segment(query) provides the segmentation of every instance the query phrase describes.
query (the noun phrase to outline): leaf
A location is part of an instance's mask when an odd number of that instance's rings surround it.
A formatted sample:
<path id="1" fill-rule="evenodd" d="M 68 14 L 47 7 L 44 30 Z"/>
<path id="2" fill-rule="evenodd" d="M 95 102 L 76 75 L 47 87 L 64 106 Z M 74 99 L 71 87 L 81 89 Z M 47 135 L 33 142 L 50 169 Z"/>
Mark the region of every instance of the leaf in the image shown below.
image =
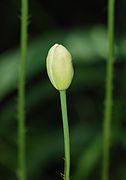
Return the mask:
<path id="1" fill-rule="evenodd" d="M 89 145 L 89 146 L 85 148 L 83 152 L 80 156 L 80 158 L 78 162 L 77 163 L 76 167 L 76 171 L 73 177 L 74 179 L 75 180 L 83 180 L 88 178 L 91 174 L 91 173 L 98 161 L 100 156 L 101 156 L 102 148 L 102 143 L 101 134 L 99 135 L 97 135 L 92 141 Z"/>

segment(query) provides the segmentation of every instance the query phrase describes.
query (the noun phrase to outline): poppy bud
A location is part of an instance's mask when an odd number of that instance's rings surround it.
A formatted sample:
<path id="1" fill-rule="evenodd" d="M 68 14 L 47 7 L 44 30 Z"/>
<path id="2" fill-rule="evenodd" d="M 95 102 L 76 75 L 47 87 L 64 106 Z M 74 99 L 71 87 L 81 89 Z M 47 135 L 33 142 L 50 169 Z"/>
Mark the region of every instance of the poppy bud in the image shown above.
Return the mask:
<path id="1" fill-rule="evenodd" d="M 58 44 L 55 44 L 55 45 L 51 47 L 48 53 L 47 60 L 46 59 L 47 72 L 50 80 L 54 87 L 58 90 L 65 90 L 70 86 L 73 76 L 74 72 L 72 63 L 72 59 L 71 55 L 67 49 L 63 46 Z"/>

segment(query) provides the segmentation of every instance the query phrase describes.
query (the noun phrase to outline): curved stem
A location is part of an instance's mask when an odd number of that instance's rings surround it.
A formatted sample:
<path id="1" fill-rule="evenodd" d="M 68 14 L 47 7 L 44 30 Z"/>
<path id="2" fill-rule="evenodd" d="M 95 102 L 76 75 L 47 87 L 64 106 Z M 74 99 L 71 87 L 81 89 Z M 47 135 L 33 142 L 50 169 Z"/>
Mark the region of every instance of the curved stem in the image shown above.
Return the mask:
<path id="1" fill-rule="evenodd" d="M 63 124 L 64 138 L 65 154 L 65 158 L 64 173 L 64 180 L 69 180 L 70 178 L 69 179 L 70 171 L 70 144 L 69 131 L 68 120 L 67 111 L 66 96 L 66 91 L 64 90 L 65 91 L 60 91 L 61 106 L 62 114 Z"/>
<path id="2" fill-rule="evenodd" d="M 113 72 L 114 64 L 113 66 L 114 54 L 114 8 L 115 0 L 109 0 L 108 3 L 108 30 L 109 46 L 109 50 L 108 59 L 107 68 L 106 85 L 105 105 L 103 127 L 103 163 L 102 176 L 102 180 L 108 180 L 109 178 L 109 157 L 110 139 L 111 124 L 112 114 L 112 100 L 113 92 L 112 94 L 113 86 Z"/>
<path id="3" fill-rule="evenodd" d="M 26 0 L 22 0 L 21 3 L 22 16 L 21 19 L 21 60 L 19 72 L 19 79 L 18 96 L 18 136 L 19 154 L 19 180 L 26 180 L 26 171 L 25 154 L 25 67 L 26 61 L 27 43 L 27 26 L 28 8 L 28 1 Z"/>

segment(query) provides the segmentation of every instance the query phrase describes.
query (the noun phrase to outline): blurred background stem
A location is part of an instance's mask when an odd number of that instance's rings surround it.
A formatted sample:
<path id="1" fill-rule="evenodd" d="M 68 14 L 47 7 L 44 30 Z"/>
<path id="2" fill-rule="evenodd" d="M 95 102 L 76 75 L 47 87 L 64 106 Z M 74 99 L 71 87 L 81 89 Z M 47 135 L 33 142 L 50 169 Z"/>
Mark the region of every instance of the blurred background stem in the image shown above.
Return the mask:
<path id="1" fill-rule="evenodd" d="M 64 180 L 69 180 L 70 168 L 70 146 L 69 133 L 68 118 L 67 114 L 67 110 L 66 95 L 66 91 L 64 90 L 62 91 L 60 91 L 61 108 L 62 112 L 63 126 L 64 138 L 65 154 L 65 158 L 64 173 Z"/>
<path id="2" fill-rule="evenodd" d="M 106 83 L 106 87 L 105 104 L 104 116 L 103 127 L 103 163 L 102 176 L 102 180 L 108 180 L 109 178 L 109 158 L 110 140 L 111 125 L 112 113 L 112 100 L 113 92 L 112 94 L 113 88 L 113 72 L 114 64 L 113 66 L 114 56 L 114 7 L 115 1 L 113 0 L 109 0 L 108 3 L 108 29 L 109 47 L 107 67 Z"/>
<path id="3" fill-rule="evenodd" d="M 18 99 L 18 134 L 19 152 L 19 180 L 26 180 L 26 170 L 25 153 L 25 133 L 26 129 L 25 128 L 25 66 L 26 62 L 27 46 L 27 27 L 28 9 L 28 1 L 26 0 L 22 0 L 21 3 L 21 60 L 19 72 L 19 90 Z"/>

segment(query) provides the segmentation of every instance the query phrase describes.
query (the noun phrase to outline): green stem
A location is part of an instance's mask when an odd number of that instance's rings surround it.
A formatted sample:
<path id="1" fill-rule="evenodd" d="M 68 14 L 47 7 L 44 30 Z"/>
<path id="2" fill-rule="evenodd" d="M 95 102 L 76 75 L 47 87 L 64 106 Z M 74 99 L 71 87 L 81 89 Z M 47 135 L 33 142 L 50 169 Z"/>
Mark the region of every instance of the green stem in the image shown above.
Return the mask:
<path id="1" fill-rule="evenodd" d="M 62 114 L 63 124 L 64 138 L 65 154 L 65 158 L 64 173 L 64 180 L 69 180 L 70 178 L 69 179 L 70 171 L 70 147 L 69 132 L 68 120 L 67 111 L 66 96 L 66 91 L 64 90 L 65 91 L 60 91 L 61 106 Z"/>
<path id="2" fill-rule="evenodd" d="M 113 72 L 114 64 L 113 66 L 114 54 L 114 8 L 115 0 L 109 0 L 108 5 L 108 30 L 109 46 L 109 50 L 108 59 L 107 68 L 106 85 L 106 90 L 105 105 L 103 127 L 103 163 L 102 176 L 102 180 L 109 180 L 109 158 L 110 140 L 111 123 L 112 115 L 112 100 L 113 92 L 112 94 L 113 88 Z"/>
<path id="3" fill-rule="evenodd" d="M 21 3 L 22 16 L 21 17 L 21 60 L 19 72 L 19 77 L 18 98 L 18 136 L 19 154 L 19 180 L 26 180 L 26 170 L 25 153 L 25 66 L 26 62 L 27 46 L 27 27 L 28 9 L 28 1 L 26 0 L 22 0 Z"/>

